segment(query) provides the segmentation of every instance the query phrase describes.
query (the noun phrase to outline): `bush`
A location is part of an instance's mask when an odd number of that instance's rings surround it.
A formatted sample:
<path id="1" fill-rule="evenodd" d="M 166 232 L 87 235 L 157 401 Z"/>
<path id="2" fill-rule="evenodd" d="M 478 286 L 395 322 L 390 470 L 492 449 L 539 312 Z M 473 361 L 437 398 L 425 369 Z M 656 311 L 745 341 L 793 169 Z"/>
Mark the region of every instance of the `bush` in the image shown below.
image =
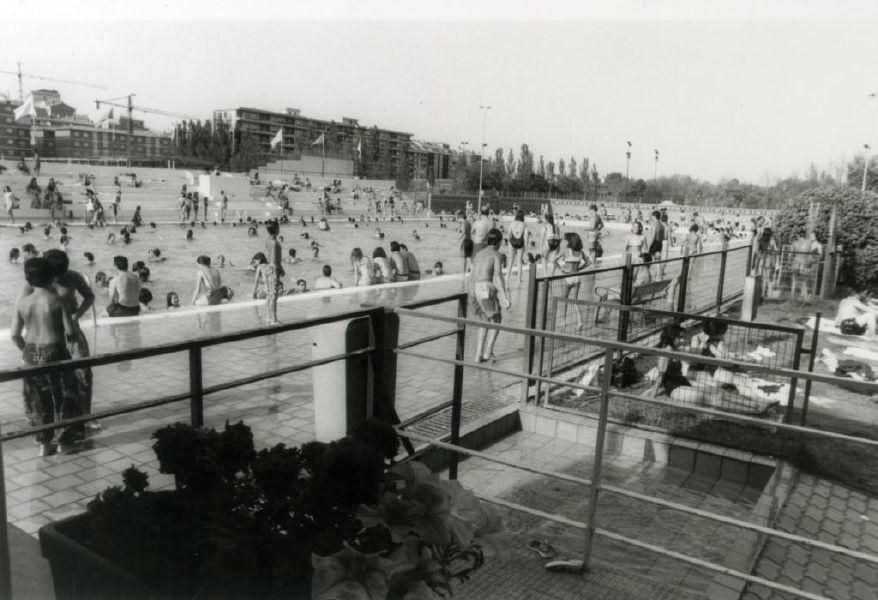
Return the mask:
<path id="1" fill-rule="evenodd" d="M 824 244 L 828 243 L 831 208 L 834 203 L 838 202 L 837 243 L 842 245 L 839 281 L 860 288 L 878 286 L 878 209 L 876 205 L 878 194 L 871 192 L 864 194 L 853 188 L 841 186 L 826 186 L 809 190 L 789 201 L 777 212 L 775 232 L 781 244 L 791 244 L 796 235 L 805 235 L 811 202 L 819 203 L 820 209 L 815 220 L 815 232 L 819 241 Z"/>

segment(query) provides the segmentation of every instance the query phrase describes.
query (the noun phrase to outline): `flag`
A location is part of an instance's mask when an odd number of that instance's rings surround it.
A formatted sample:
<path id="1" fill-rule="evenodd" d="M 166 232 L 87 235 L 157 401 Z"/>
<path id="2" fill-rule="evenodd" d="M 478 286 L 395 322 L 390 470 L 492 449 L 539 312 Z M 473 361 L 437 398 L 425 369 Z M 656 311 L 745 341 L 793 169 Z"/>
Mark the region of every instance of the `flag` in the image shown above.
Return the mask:
<path id="1" fill-rule="evenodd" d="M 17 121 L 27 116 L 34 117 L 36 116 L 35 106 L 34 105 L 32 96 L 29 96 L 19 107 L 14 110 L 14 119 Z"/>
<path id="2" fill-rule="evenodd" d="M 359 156 L 362 157 L 362 140 L 361 138 L 358 142 L 357 151 Z"/>
<path id="3" fill-rule="evenodd" d="M 282 127 L 272 139 L 271 138 L 270 145 L 271 149 L 275 149 L 278 144 L 282 144 L 283 136 L 283 129 Z"/>
<path id="4" fill-rule="evenodd" d="M 324 143 L 325 138 L 323 133 L 321 133 L 321 135 L 310 145 L 318 145 Z"/>
<path id="5" fill-rule="evenodd" d="M 114 112 L 112 106 L 110 109 L 99 118 L 98 123 L 99 125 L 111 120 L 114 118 Z"/>

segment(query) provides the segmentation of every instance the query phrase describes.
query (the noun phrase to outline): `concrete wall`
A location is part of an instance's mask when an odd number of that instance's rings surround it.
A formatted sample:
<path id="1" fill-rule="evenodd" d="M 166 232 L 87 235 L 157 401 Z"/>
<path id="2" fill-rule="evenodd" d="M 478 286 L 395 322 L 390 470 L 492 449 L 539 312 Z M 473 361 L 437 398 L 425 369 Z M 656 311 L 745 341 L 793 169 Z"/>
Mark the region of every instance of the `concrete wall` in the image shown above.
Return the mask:
<path id="1" fill-rule="evenodd" d="M 207 196 L 212 199 L 220 197 L 220 191 L 225 191 L 226 195 L 231 199 L 235 198 L 250 199 L 251 195 L 251 186 L 248 178 L 240 176 L 219 176 L 200 174 L 198 181 L 198 191 L 201 196 Z"/>
<path id="2" fill-rule="evenodd" d="M 291 174 L 295 173 L 306 174 L 321 174 L 322 161 L 320 156 L 303 156 L 297 160 L 287 159 L 271 162 L 265 168 L 266 171 L 277 172 L 283 171 Z M 346 177 L 352 177 L 354 173 L 354 168 L 353 161 L 345 159 L 329 158 L 325 158 L 325 174 Z"/>

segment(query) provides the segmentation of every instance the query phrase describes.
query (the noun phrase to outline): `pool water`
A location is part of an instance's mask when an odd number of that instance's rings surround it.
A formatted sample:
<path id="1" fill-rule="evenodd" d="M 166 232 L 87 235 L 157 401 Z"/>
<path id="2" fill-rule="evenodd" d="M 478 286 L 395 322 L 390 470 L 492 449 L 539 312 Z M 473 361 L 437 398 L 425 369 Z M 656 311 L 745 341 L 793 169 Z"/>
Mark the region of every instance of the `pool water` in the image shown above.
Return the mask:
<path id="1" fill-rule="evenodd" d="M 82 272 L 93 282 L 98 271 L 114 274 L 112 261 L 115 255 L 125 255 L 131 264 L 139 260 L 147 261 L 147 249 L 158 248 L 167 260 L 161 263 L 149 263 L 150 281 L 145 285 L 153 294 L 153 310 L 165 310 L 167 293 L 176 291 L 183 305 L 191 304 L 197 266 L 195 260 L 198 255 L 225 256 L 227 263 L 221 271 L 223 283 L 235 291 L 234 301 L 251 299 L 254 273 L 247 268 L 254 253 L 264 251 L 267 237 L 262 227 L 257 238 L 249 238 L 246 226 L 217 225 L 207 224 L 206 228 L 196 227 L 192 242 L 185 239 L 185 229 L 173 224 L 159 224 L 155 230 L 140 227 L 127 247 L 119 241 L 107 245 L 107 233 L 118 232 L 118 226 L 90 230 L 83 227 L 71 227 L 69 233 L 72 239 L 68 249 L 72 269 Z M 306 278 L 310 287 L 324 265 L 330 265 L 334 276 L 345 286 L 352 284 L 352 271 L 349 258 L 352 249 L 359 246 L 369 257 L 377 246 L 382 246 L 389 255 L 389 242 L 395 240 L 407 245 L 416 256 L 423 275 L 437 260 L 442 262 L 446 273 L 461 273 L 464 262 L 460 254 L 460 235 L 452 222 L 443 230 L 437 220 L 379 224 L 385 240 L 376 239 L 376 224 L 360 224 L 359 229 L 344 221 L 333 223 L 330 232 L 321 232 L 313 225 L 303 227 L 297 223 L 283 226 L 281 232 L 284 257 L 290 248 L 295 248 L 301 263 L 285 264 L 287 289 L 292 289 L 297 278 Z M 22 265 L 5 260 L 11 248 L 33 243 L 39 251 L 58 247 L 58 230 L 52 232 L 53 240 L 46 240 L 40 227 L 22 235 L 17 228 L 2 227 L 0 233 L 0 279 L 4 284 L 0 289 L 0 329 L 7 327 L 11 319 L 13 305 L 23 282 Z M 603 242 L 606 256 L 619 254 L 624 246 L 628 226 L 611 223 Z M 107 292 L 98 290 L 96 303 L 99 313 L 108 303 Z M 311 240 L 320 244 L 319 258 L 313 258 L 310 250 Z M 87 251 L 95 255 L 95 264 L 90 267 L 82 254 Z M 421 241 L 413 239 L 413 229 L 419 230 Z M 562 231 L 575 230 L 571 227 L 562 227 Z M 310 236 L 307 240 L 302 237 L 303 232 Z M 509 246 L 501 248 L 508 254 Z"/>

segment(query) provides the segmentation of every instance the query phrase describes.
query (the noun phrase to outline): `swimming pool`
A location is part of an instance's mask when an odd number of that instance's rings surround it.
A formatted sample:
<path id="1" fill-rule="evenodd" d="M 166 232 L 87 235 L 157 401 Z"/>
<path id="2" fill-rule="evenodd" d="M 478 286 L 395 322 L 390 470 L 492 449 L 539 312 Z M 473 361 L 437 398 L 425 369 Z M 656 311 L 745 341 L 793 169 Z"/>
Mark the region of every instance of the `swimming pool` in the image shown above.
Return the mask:
<path id="1" fill-rule="evenodd" d="M 251 299 L 254 273 L 247 268 L 254 253 L 264 250 L 267 237 L 262 227 L 257 238 L 248 237 L 247 226 L 215 225 L 195 228 L 192 242 L 185 239 L 186 228 L 171 224 L 158 224 L 155 230 L 145 227 L 138 229 L 129 245 L 107 243 L 107 234 L 120 231 L 118 226 L 90 230 L 80 226 L 70 227 L 71 242 L 68 249 L 72 269 L 84 272 L 93 282 L 97 272 L 114 273 L 112 262 L 115 255 L 125 255 L 131 264 L 139 260 L 147 261 L 148 248 L 160 248 L 166 260 L 161 263 L 148 263 L 151 281 L 145 285 L 154 295 L 152 306 L 155 310 L 165 310 L 166 296 L 171 291 L 178 293 L 182 305 L 191 304 L 197 266 L 195 260 L 198 255 L 225 256 L 227 263 L 221 270 L 224 285 L 231 287 L 236 294 L 232 302 Z M 352 283 L 352 271 L 349 258 L 352 249 L 359 246 L 368 257 L 376 247 L 382 246 L 389 255 L 389 241 L 396 240 L 407 245 L 417 258 L 423 274 L 437 261 L 442 261 L 446 273 L 461 273 L 463 266 L 460 250 L 460 236 L 453 221 L 444 230 L 437 219 L 401 223 L 361 224 L 356 228 L 346 221 L 332 223 L 331 231 L 321 233 L 314 224 L 304 227 L 298 223 L 282 226 L 284 257 L 290 248 L 295 248 L 301 263 L 285 265 L 285 284 L 289 290 L 297 278 L 305 278 L 310 286 L 324 265 L 331 265 L 334 276 L 346 287 Z M 0 279 L 4 284 L 0 290 L 0 329 L 7 327 L 11 319 L 13 305 L 23 282 L 22 265 L 5 261 L 11 248 L 33 243 L 39 251 L 58 247 L 59 231 L 52 230 L 52 240 L 46 240 L 40 227 L 23 234 L 16 228 L 2 227 L 0 233 Z M 611 223 L 603 243 L 607 257 L 620 253 L 627 237 L 628 225 Z M 105 289 L 97 292 L 96 305 L 99 311 L 109 303 Z M 313 240 L 320 245 L 319 258 L 313 258 L 310 246 Z M 87 265 L 83 252 L 91 252 L 96 258 L 93 266 Z M 375 236 L 378 226 L 385 235 L 382 241 Z M 413 238 L 413 229 L 419 230 L 420 242 Z M 582 230 L 562 225 L 562 231 Z M 536 225 L 530 225 L 532 232 L 536 232 Z M 500 248 L 508 254 L 509 248 Z"/>

